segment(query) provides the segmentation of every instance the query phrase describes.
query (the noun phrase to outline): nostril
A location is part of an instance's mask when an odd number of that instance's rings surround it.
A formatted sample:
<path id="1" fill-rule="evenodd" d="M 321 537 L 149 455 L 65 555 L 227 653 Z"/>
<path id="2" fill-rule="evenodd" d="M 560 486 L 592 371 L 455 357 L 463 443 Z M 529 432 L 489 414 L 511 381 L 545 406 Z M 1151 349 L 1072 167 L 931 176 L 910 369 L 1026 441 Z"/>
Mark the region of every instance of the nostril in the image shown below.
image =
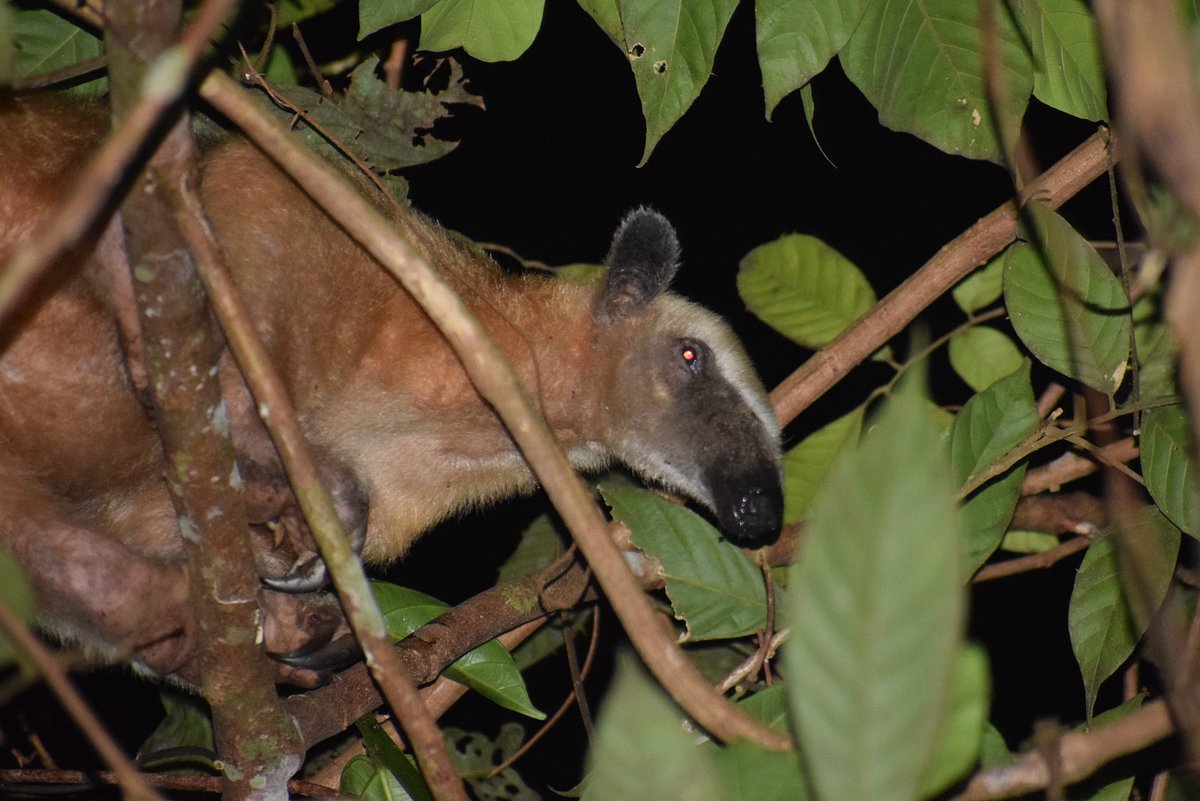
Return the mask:
<path id="1" fill-rule="evenodd" d="M 736 498 L 730 510 L 733 526 L 727 533 L 739 545 L 755 547 L 775 541 L 782 523 L 782 503 L 781 494 L 761 488 L 754 488 Z"/>

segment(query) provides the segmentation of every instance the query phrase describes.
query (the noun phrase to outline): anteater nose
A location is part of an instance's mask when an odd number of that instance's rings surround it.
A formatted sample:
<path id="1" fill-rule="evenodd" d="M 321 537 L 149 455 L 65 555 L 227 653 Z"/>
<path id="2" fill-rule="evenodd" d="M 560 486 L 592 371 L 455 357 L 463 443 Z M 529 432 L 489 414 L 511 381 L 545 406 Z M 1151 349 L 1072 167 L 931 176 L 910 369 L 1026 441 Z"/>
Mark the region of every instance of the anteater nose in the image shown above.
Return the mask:
<path id="1" fill-rule="evenodd" d="M 724 526 L 726 535 L 733 543 L 742 547 L 755 548 L 774 543 L 778 538 L 782 522 L 783 503 L 781 488 L 775 487 L 755 487 L 734 499 L 728 513 L 729 523 Z"/>

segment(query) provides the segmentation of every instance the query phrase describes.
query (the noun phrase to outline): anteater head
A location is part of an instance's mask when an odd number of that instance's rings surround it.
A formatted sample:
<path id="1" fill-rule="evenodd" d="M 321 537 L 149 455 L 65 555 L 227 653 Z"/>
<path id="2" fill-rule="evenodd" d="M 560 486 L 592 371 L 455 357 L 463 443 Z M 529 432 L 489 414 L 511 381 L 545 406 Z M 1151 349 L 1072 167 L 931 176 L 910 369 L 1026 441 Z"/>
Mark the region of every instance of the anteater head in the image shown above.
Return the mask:
<path id="1" fill-rule="evenodd" d="M 607 275 L 595 302 L 592 340 L 601 361 L 613 365 L 601 391 L 612 453 L 644 477 L 682 493 L 712 510 L 727 539 L 741 547 L 757 547 L 774 542 L 779 534 L 783 507 L 778 423 L 745 352 L 729 327 L 716 315 L 665 290 L 678 268 L 680 251 L 675 231 L 663 216 L 645 207 L 629 213 L 616 232 L 606 260 Z"/>

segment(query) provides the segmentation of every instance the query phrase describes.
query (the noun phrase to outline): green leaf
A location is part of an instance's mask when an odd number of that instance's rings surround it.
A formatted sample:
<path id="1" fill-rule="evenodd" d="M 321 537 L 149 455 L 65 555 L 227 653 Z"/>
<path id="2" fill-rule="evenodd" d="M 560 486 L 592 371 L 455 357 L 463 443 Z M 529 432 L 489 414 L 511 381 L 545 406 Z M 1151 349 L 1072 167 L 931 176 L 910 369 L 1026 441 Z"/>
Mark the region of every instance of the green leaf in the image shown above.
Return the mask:
<path id="1" fill-rule="evenodd" d="M 613 43 L 624 50 L 623 39 L 623 31 L 621 21 L 621 13 L 618 0 L 578 0 L 579 4 L 592 18 Z"/>
<path id="2" fill-rule="evenodd" d="M 412 798 L 416 801 L 434 801 L 433 795 L 418 768 L 413 757 L 403 752 L 400 748 L 384 730 L 373 713 L 368 713 L 358 719 L 355 724 L 361 736 L 364 749 L 373 764 L 383 767 L 399 784 L 405 794 L 402 798 Z M 375 790 L 386 788 L 389 794 L 393 789 L 392 784 L 388 782 L 377 782 Z"/>
<path id="3" fill-rule="evenodd" d="M 1140 396 L 1144 401 L 1179 394 L 1176 382 L 1176 367 L 1178 363 L 1178 349 L 1173 337 L 1165 324 L 1156 320 L 1134 323 L 1134 329 L 1139 367 L 1138 379 Z"/>
<path id="4" fill-rule="evenodd" d="M 1011 765 L 1016 761 L 1012 754 L 1009 750 L 1002 734 L 989 722 L 985 722 L 980 748 L 980 769 L 986 769 Z"/>
<path id="5" fill-rule="evenodd" d="M 408 20 L 423 14 L 439 1 L 437 0 L 359 0 L 359 26 L 358 37 L 360 41 L 370 34 L 390 25 Z"/>
<path id="6" fill-rule="evenodd" d="M 1069 606 L 1068 625 L 1072 647 L 1083 676 L 1087 714 L 1090 721 L 1100 685 L 1129 658 L 1148 621 L 1148 614 L 1135 615 L 1122 584 L 1114 536 L 1130 536 L 1130 531 L 1098 537 L 1089 548 L 1077 575 Z M 1131 548 L 1136 548 L 1138 562 L 1137 576 L 1144 601 L 1140 606 L 1153 610 L 1160 605 L 1172 578 L 1179 547 L 1179 531 L 1152 506 L 1138 512 L 1141 524 L 1132 535 Z"/>
<path id="7" fill-rule="evenodd" d="M 443 51 L 461 47 L 472 56 L 486 62 L 509 61 L 521 56 L 532 43 L 540 27 L 544 8 L 544 0 L 440 0 L 421 15 L 420 49 L 424 50 Z"/>
<path id="8" fill-rule="evenodd" d="M 848 414 L 837 419 L 811 434 L 783 455 L 784 482 L 784 523 L 794 523 L 803 519 L 813 501 L 817 496 L 834 461 L 846 446 L 856 442 L 861 432 L 865 407 L 858 407 Z"/>
<path id="9" fill-rule="evenodd" d="M 763 83 L 767 117 L 770 118 L 777 104 L 789 93 L 807 84 L 812 77 L 823 70 L 829 61 L 848 40 L 868 4 L 868 0 L 755 0 L 756 33 L 758 57 Z"/>
<path id="10" fill-rule="evenodd" d="M 537 517 L 523 532 L 516 548 L 499 570 L 497 583 L 505 583 L 534 574 L 551 564 L 563 551 L 563 542 L 556 519 L 546 513 Z"/>
<path id="11" fill-rule="evenodd" d="M 1029 554 L 1044 553 L 1058 546 L 1060 542 L 1056 536 L 1042 532 L 1033 531 L 1009 530 L 1004 536 L 999 547 L 1000 549 L 1010 553 Z"/>
<path id="12" fill-rule="evenodd" d="M 957 284 L 952 291 L 952 295 L 957 305 L 967 314 L 972 314 L 989 306 L 1001 297 L 1003 285 L 1003 254 L 992 259 L 984 266 L 975 270 Z"/>
<path id="13" fill-rule="evenodd" d="M 749 310 L 775 330 L 804 347 L 818 349 L 829 342 L 868 311 L 876 302 L 875 292 L 857 267 L 838 252 L 817 238 L 793 233 L 754 249 L 740 262 L 737 283 L 739 294 Z"/>
<path id="14" fill-rule="evenodd" d="M 909 801 L 916 797 L 945 715 L 959 645 L 964 603 L 960 559 L 961 536 L 949 468 L 936 434 L 927 426 L 924 402 L 909 379 L 887 402 L 877 423 L 857 447 L 840 458 L 810 515 L 806 544 L 788 579 L 793 635 L 785 646 L 789 695 L 812 784 L 819 798 Z"/>
<path id="15" fill-rule="evenodd" d="M 35 611 L 35 603 L 32 585 L 22 567 L 8 551 L 0 546 L 0 603 L 24 624 L 31 624 Z M 23 665 L 27 659 L 23 650 L 18 649 L 5 633 L 0 632 L 0 667 L 16 662 Z M 26 669 L 31 669 L 32 665 L 26 665 Z"/>
<path id="16" fill-rule="evenodd" d="M 949 713 L 938 736 L 934 759 L 925 775 L 919 796 L 923 798 L 935 796 L 966 774 L 977 762 L 990 704 L 991 688 L 990 670 L 986 653 L 981 647 L 968 645 L 960 649 L 954 668 L 949 700 Z"/>
<path id="17" fill-rule="evenodd" d="M 613 686 L 600 708 L 591 752 L 583 801 L 630 801 L 634 799 L 679 799 L 683 801 L 723 801 L 721 782 L 708 752 L 696 747 L 693 735 L 680 726 L 680 713 L 661 689 L 644 675 L 633 656 L 625 654 L 619 659 Z"/>
<path id="18" fill-rule="evenodd" d="M 954 478 L 960 485 L 988 468 L 1037 429 L 1039 419 L 1030 381 L 1030 364 L 1026 361 L 1024 367 L 997 381 L 984 391 L 972 397 L 955 418 L 950 447 Z M 967 557 L 966 562 L 967 576 L 975 572 L 998 546 L 1011 519 L 1019 497 L 1026 466 L 1023 462 L 978 490 L 963 505 Z"/>
<path id="19" fill-rule="evenodd" d="M 666 591 L 678 618 L 685 622 L 687 629 L 686 640 L 700 640 L 746 636 L 766 626 L 766 588 L 761 572 L 741 551 L 725 542 L 718 531 L 692 511 L 641 488 L 604 486 L 601 491 L 614 516 L 629 526 L 634 544 L 661 560 L 666 580 Z"/>
<path id="20" fill-rule="evenodd" d="M 1106 83 L 1098 33 L 1094 18 L 1084 0 L 1018 0 L 1015 6 L 1018 21 L 1027 34 L 1034 62 L 1034 95 L 1044 103 L 1063 112 L 1086 120 L 1099 121 L 1108 119 Z"/>
<path id="21" fill-rule="evenodd" d="M 311 18 L 325 12 L 337 5 L 338 0 L 280 0 L 278 5 L 279 11 L 277 22 L 278 28 L 284 28 L 291 25 Z"/>
<path id="22" fill-rule="evenodd" d="M 387 769 L 374 763 L 364 754 L 352 758 L 343 771 L 340 780 L 339 791 L 367 801 L 413 801 L 411 797 Z"/>
<path id="23" fill-rule="evenodd" d="M 105 50 L 100 39 L 64 18 L 50 11 L 37 9 L 33 10 L 16 10 L 13 16 L 13 41 L 15 45 L 15 70 L 20 79 L 55 72 L 101 56 Z M 107 80 L 101 72 L 101 77 L 73 87 L 71 92 L 87 95 L 97 94 L 106 88 Z"/>
<path id="24" fill-rule="evenodd" d="M 617 38 L 630 62 L 646 122 L 646 141 L 640 164 L 644 164 L 660 139 L 686 111 L 698 95 L 711 74 L 716 51 L 736 4 L 736 0 L 618 0 L 623 35 Z"/>
<path id="25" fill-rule="evenodd" d="M 1044 262 L 1034 245 L 1018 243 L 1008 250 L 1005 267 L 1004 292 L 1013 327 L 1026 346 L 1047 366 L 1110 395 L 1121 384 L 1126 368 L 1130 342 L 1130 321 L 1128 304 L 1120 282 L 1096 252 L 1063 218 L 1036 202 L 1024 207 L 1035 228 L 1036 240 L 1043 244 L 1048 261 Z"/>
<path id="26" fill-rule="evenodd" d="M 949 345 L 949 359 L 954 370 L 971 388 L 978 392 L 982 391 L 999 379 L 1009 375 L 1021 367 L 1026 358 L 1013 341 L 1004 333 L 992 327 L 980 325 L 963 330 L 951 338 Z"/>
<path id="27" fill-rule="evenodd" d="M 1127 801 L 1131 796 L 1135 779 L 1133 776 L 1127 778 L 1118 780 L 1102 787 L 1099 791 L 1090 796 L 1089 801 Z"/>
<path id="28" fill-rule="evenodd" d="M 1194 537 L 1200 532 L 1200 496 L 1192 463 L 1193 443 L 1186 409 L 1180 404 L 1149 409 L 1143 415 L 1140 442 L 1140 451 L 1142 470 L 1148 492 L 1169 520 L 1185 532 Z"/>
<path id="29" fill-rule="evenodd" d="M 957 0 L 926 0 L 920 3 L 870 2 L 858 26 L 839 56 L 848 78 L 856 84 L 879 113 L 880 122 L 891 129 L 912 133 L 946 152 L 1002 163 L 1001 145 L 996 136 L 996 123 L 986 89 L 979 4 Z M 1014 143 L 1033 86 L 1032 66 L 1013 19 L 998 6 L 994 19 L 996 69 L 1004 89 L 997 123 L 1005 133 L 1004 142 Z"/>
<path id="30" fill-rule="evenodd" d="M 165 688 L 158 694 L 166 715 L 137 750 L 142 755 L 166 754 L 165 756 L 142 762 L 141 767 L 151 770 L 163 770 L 190 775 L 209 775 L 217 769 L 212 759 L 216 756 L 212 722 L 207 704 L 199 697 L 171 688 Z"/>
<path id="31" fill-rule="evenodd" d="M 710 753 L 724 789 L 723 801 L 808 801 L 809 795 L 797 752 L 784 753 L 768 751 L 741 739 L 720 748 L 712 743 L 706 744 L 704 750 Z M 738 707 L 752 717 L 778 730 L 787 730 L 787 699 L 783 685 L 777 684 L 738 703 Z"/>
<path id="32" fill-rule="evenodd" d="M 546 716 L 533 705 L 528 696 L 523 679 L 507 650 L 497 640 L 492 640 L 466 653 L 445 670 L 445 675 L 464 684 L 500 706 L 540 720 Z M 391 637 L 398 641 L 446 611 L 449 607 L 440 601 L 417 591 L 374 580 L 371 585 Z"/>

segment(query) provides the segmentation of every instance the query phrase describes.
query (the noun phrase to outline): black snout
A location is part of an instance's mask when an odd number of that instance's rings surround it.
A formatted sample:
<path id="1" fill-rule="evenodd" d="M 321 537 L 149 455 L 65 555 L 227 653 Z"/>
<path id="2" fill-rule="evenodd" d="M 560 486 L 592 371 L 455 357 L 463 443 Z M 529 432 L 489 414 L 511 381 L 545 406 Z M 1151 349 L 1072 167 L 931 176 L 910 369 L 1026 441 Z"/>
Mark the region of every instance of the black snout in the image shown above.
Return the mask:
<path id="1" fill-rule="evenodd" d="M 733 544 L 746 548 L 756 548 L 772 544 L 778 539 L 782 524 L 783 504 L 782 489 L 778 474 L 757 481 L 741 482 L 726 478 L 728 489 L 734 490 L 733 496 L 718 500 L 717 511 L 718 521 L 725 535 Z"/>

